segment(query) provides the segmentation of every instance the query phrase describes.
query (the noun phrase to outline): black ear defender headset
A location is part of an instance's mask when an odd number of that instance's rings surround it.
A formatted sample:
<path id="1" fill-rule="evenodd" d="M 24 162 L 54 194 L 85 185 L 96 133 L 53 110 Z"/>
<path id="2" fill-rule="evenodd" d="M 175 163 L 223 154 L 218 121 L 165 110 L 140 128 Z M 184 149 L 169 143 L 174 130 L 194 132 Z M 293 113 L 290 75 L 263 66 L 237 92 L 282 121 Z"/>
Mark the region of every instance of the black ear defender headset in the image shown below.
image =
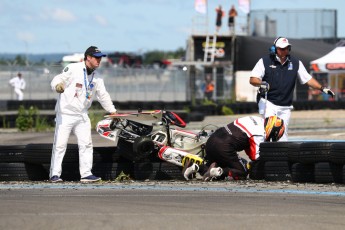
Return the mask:
<path id="1" fill-rule="evenodd" d="M 273 56 L 276 54 L 277 50 L 276 45 L 277 41 L 281 38 L 282 38 L 284 37 L 279 37 L 275 39 L 273 44 L 269 49 L 269 51 L 270 55 L 274 55 Z M 291 46 L 289 46 L 289 51 L 291 51 Z"/>

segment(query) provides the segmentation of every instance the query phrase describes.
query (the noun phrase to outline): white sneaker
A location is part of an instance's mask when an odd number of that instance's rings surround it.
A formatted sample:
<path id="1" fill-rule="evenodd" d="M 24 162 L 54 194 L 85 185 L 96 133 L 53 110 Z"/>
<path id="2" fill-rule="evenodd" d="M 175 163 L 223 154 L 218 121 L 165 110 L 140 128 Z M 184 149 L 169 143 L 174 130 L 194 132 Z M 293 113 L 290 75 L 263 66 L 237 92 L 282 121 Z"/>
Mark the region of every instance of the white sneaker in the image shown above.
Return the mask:
<path id="1" fill-rule="evenodd" d="M 182 171 L 182 173 L 184 177 L 187 181 L 189 180 L 191 175 L 194 173 L 198 172 L 199 168 L 199 167 L 196 163 L 192 163 L 189 161 L 187 162 L 186 162 L 184 167 Z"/>
<path id="2" fill-rule="evenodd" d="M 223 173 L 223 169 L 221 167 L 217 167 L 217 165 L 215 162 L 211 164 L 207 172 L 204 174 L 203 179 L 205 181 L 211 181 L 216 178 L 222 175 Z"/>

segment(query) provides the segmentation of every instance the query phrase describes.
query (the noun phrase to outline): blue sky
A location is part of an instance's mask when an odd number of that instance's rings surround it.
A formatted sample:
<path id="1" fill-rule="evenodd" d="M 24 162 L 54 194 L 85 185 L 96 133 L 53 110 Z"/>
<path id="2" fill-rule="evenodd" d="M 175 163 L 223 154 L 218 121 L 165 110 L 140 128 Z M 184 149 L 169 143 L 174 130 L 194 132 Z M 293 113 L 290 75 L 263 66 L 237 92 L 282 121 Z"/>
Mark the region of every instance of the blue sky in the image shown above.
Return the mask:
<path id="1" fill-rule="evenodd" d="M 0 7 L 1 18 L 0 23 L 1 32 L 0 41 L 0 53 L 28 53 L 32 54 L 53 53 L 64 53 L 83 52 L 89 45 L 96 45 L 102 50 L 108 52 L 119 51 L 144 52 L 152 50 L 175 50 L 180 47 L 186 47 L 186 42 L 192 31 L 192 20 L 198 14 L 194 8 L 194 0 L 30 0 L 0 0 Z M 345 28 L 342 23 L 345 19 L 345 0 L 251 0 L 251 10 L 270 9 L 338 9 L 338 37 L 345 37 Z M 238 0 L 208 0 L 209 30 L 214 30 L 215 9 L 218 5 L 222 5 L 224 10 L 228 10 L 232 4 L 238 6 Z"/>

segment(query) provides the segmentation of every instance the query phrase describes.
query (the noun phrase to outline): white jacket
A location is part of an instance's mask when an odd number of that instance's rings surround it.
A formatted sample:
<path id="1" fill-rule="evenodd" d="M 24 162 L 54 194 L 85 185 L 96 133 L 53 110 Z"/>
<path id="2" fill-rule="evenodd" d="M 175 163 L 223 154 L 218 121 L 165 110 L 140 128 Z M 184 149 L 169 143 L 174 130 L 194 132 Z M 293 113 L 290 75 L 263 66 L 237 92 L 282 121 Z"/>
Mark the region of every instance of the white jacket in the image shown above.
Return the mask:
<path id="1" fill-rule="evenodd" d="M 116 110 L 109 94 L 106 90 L 103 79 L 99 78 L 97 73 L 95 70 L 89 77 L 87 74 L 86 67 L 84 61 L 79 63 L 73 63 L 66 66 L 63 70 L 61 74 L 55 76 L 51 82 L 51 87 L 53 91 L 56 91 L 56 85 L 60 83 L 64 84 L 65 89 L 63 93 L 59 94 L 56 105 L 55 110 L 58 113 L 74 115 L 85 115 L 90 107 L 95 96 L 105 110 L 110 113 L 116 112 Z M 87 92 L 88 92 L 91 97 L 87 98 Z M 88 82 L 91 80 L 93 82 Z"/>
<path id="2" fill-rule="evenodd" d="M 14 78 L 10 79 L 9 84 L 16 89 L 24 90 L 26 86 L 25 80 L 23 78 L 19 78 L 18 76 L 16 77 L 12 77 Z"/>
<path id="3" fill-rule="evenodd" d="M 247 116 L 238 119 L 234 121 L 234 125 L 241 129 L 246 134 L 249 139 L 249 144 L 250 144 L 249 148 L 245 149 L 246 154 L 248 155 L 251 160 L 256 160 L 259 156 L 259 147 L 261 142 L 264 142 L 265 135 L 264 124 L 264 120 L 262 117 L 254 116 Z"/>

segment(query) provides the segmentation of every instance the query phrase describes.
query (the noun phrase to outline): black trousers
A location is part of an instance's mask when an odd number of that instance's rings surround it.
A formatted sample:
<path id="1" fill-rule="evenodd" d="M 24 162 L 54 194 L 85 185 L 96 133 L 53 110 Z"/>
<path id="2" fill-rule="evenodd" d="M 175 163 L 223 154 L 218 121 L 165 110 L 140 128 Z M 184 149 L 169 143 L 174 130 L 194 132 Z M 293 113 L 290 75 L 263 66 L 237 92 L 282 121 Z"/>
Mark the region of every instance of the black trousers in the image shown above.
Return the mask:
<path id="1" fill-rule="evenodd" d="M 214 162 L 216 162 L 218 167 L 223 167 L 223 173 L 222 177 L 232 176 L 235 179 L 244 179 L 247 177 L 248 173 L 247 169 L 245 165 L 245 160 L 240 158 L 237 152 L 243 150 L 249 146 L 249 138 L 238 128 L 231 123 L 227 126 L 228 128 L 223 127 L 216 130 L 207 141 L 205 151 L 206 149 L 206 167 L 201 167 L 199 171 L 202 175 L 206 172 L 209 166 Z"/>

